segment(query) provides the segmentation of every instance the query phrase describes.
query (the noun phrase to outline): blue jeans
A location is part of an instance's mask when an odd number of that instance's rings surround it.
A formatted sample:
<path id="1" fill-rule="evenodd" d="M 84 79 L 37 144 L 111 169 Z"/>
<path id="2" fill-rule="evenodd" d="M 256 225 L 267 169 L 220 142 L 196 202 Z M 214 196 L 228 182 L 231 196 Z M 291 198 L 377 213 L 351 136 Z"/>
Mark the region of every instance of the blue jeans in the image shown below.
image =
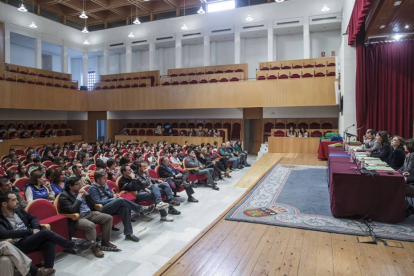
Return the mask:
<path id="1" fill-rule="evenodd" d="M 237 157 L 231 157 L 227 159 L 228 162 L 232 162 L 232 168 L 234 169 L 238 167 L 239 165 L 239 158 Z"/>
<path id="2" fill-rule="evenodd" d="M 167 201 L 169 201 L 173 198 L 172 191 L 168 184 L 169 183 L 164 182 L 160 184 L 154 184 L 147 188 L 152 192 L 150 193 L 149 193 L 143 190 L 139 191 L 136 197 L 135 203 L 136 202 L 137 203 L 141 201 L 147 201 L 154 200 L 156 204 L 160 203 L 162 200 L 162 195 L 165 194 L 167 195 Z M 162 217 L 168 216 L 167 215 L 167 213 L 165 209 L 159 211 Z"/>
<path id="3" fill-rule="evenodd" d="M 119 214 L 121 217 L 124 227 L 124 233 L 125 235 L 129 235 L 133 233 L 133 231 L 131 221 L 131 210 L 139 214 L 142 210 L 142 206 L 130 201 L 123 198 L 119 198 L 111 201 L 104 205 L 102 210 L 100 211 L 103 213 L 109 214 L 110 215 Z"/>

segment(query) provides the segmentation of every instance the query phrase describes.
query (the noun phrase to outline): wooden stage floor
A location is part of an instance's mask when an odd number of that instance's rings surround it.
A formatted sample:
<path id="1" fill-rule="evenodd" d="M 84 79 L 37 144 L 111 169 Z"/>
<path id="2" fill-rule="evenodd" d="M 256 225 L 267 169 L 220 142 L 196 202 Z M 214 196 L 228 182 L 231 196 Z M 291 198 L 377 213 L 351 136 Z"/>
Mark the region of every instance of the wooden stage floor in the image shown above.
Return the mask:
<path id="1" fill-rule="evenodd" d="M 258 224 L 230 221 L 223 219 L 235 204 L 245 196 L 243 195 L 189 244 L 159 270 L 155 275 L 291 275 L 317 276 L 324 275 L 414 275 L 414 243 L 402 242 L 403 248 L 385 246 L 380 242 L 376 245 L 372 245 L 357 243 L 356 236 Z M 257 183 L 268 170 L 277 163 L 284 164 L 318 165 L 325 166 L 327 161 L 318 161 L 316 154 L 265 154 L 235 186 L 248 188 L 245 194 Z"/>

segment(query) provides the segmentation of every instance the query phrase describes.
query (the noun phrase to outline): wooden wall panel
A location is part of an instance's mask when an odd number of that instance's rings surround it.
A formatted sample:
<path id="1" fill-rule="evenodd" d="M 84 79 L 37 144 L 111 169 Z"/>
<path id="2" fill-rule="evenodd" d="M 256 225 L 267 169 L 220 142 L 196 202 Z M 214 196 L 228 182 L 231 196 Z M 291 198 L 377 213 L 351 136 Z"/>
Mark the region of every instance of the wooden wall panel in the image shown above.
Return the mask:
<path id="1" fill-rule="evenodd" d="M 88 127 L 88 121 L 86 120 L 69 120 L 67 121 L 69 126 L 72 130 L 74 135 L 81 135 L 84 140 L 86 140 L 85 137 Z"/>
<path id="2" fill-rule="evenodd" d="M 5 59 L 5 27 L 3 22 L 0 22 L 0 70 L 3 69 L 4 69 Z"/>
<path id="3" fill-rule="evenodd" d="M 105 111 L 89 111 L 88 113 L 87 128 L 84 136 L 85 141 L 96 141 L 97 137 L 97 128 L 96 121 L 99 120 L 106 120 L 107 118 L 107 112 Z"/>
<path id="4" fill-rule="evenodd" d="M 209 143 L 213 146 L 214 142 L 222 143 L 221 138 L 207 137 L 192 137 L 170 136 L 130 136 L 116 135 L 114 140 L 119 140 L 123 142 L 125 142 L 130 139 L 133 143 L 133 141 L 138 140 L 141 142 L 146 141 L 152 143 L 156 143 L 159 141 L 166 141 L 170 144 L 174 142 L 180 144 L 180 145 L 184 145 L 185 141 L 189 141 L 189 144 L 199 145 L 202 143 Z"/>
<path id="5" fill-rule="evenodd" d="M 315 137 L 302 138 L 300 137 L 269 137 L 268 142 L 268 153 L 298 153 L 315 154 L 318 152 L 318 148 L 320 139 Z"/>
<path id="6" fill-rule="evenodd" d="M 52 137 L 42 138 L 21 139 L 9 140 L 3 140 L 3 141 L 0 145 L 0 156 L 7 155 L 10 148 L 26 148 L 30 146 L 39 147 L 39 146 L 48 145 L 55 143 L 63 144 L 65 142 L 80 141 L 82 140 L 81 135 L 75 135 L 71 136 Z"/>
<path id="7" fill-rule="evenodd" d="M 243 108 L 243 119 L 262 119 L 263 117 L 263 107 L 260 107 L 256 108 Z"/>
<path id="8" fill-rule="evenodd" d="M 40 109 L 59 110 L 99 111 L 132 110 L 188 109 L 203 108 L 237 108 L 299 106 L 331 106 L 335 105 L 334 77 L 291 79 L 271 81 L 247 81 L 190 85 L 162 86 L 132 89 L 120 89 L 93 91 L 82 91 L 2 81 L 0 83 L 0 108 Z M 224 98 L 229 100 L 213 100 Z"/>

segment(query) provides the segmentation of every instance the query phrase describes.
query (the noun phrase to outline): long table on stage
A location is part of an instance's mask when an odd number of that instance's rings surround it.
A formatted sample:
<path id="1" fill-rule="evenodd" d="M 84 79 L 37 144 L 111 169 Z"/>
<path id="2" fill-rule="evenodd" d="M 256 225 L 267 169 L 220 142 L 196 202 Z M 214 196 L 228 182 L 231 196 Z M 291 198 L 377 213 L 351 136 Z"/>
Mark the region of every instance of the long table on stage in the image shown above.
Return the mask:
<path id="1" fill-rule="evenodd" d="M 340 148 L 329 148 L 329 159 L 328 163 L 329 173 L 329 187 L 331 212 L 334 217 L 343 217 L 356 216 L 370 218 L 376 221 L 390 223 L 398 223 L 404 221 L 405 217 L 405 182 L 403 176 L 396 172 L 392 175 L 379 171 L 379 176 L 363 175 L 357 170 L 355 164 L 350 163 L 350 157 Z"/>
<path id="2" fill-rule="evenodd" d="M 318 159 L 320 159 L 324 160 L 328 159 L 329 155 L 329 145 L 339 143 L 343 144 L 342 143 L 342 142 L 326 140 L 321 140 L 323 141 L 320 141 L 318 149 Z"/>

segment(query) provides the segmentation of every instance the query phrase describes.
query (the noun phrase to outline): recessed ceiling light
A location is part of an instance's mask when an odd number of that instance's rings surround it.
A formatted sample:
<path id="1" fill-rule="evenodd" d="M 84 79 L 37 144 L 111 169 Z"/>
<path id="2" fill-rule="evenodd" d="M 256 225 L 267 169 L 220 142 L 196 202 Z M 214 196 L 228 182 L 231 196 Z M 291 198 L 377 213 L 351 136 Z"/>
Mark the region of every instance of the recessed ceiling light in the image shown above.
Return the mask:
<path id="1" fill-rule="evenodd" d="M 409 27 L 409 25 L 407 25 L 406 24 L 405 29 L 408 29 Z"/>
<path id="2" fill-rule="evenodd" d="M 248 15 L 245 20 L 251 22 L 249 21 L 253 21 L 253 18 L 249 15 Z"/>
<path id="3" fill-rule="evenodd" d="M 133 33 L 131 31 L 130 34 L 127 36 L 130 38 L 134 38 L 135 37 Z"/>
<path id="4" fill-rule="evenodd" d="M 87 39 L 86 39 L 83 44 L 88 45 L 90 44 Z"/>
<path id="5" fill-rule="evenodd" d="M 274 1 L 280 3 L 286 1 L 284 0 L 276 0 Z"/>
<path id="6" fill-rule="evenodd" d="M 188 30 L 188 26 L 187 28 L 186 24 L 182 24 L 184 25 L 180 28 L 183 30 Z"/>
<path id="7" fill-rule="evenodd" d="M 394 4 L 394 6 L 399 6 L 400 5 L 402 1 L 396 1 Z"/>
<path id="8" fill-rule="evenodd" d="M 322 9 L 320 10 L 324 12 L 331 10 L 329 9 L 331 8 L 327 7 L 326 3 Z"/>
<path id="9" fill-rule="evenodd" d="M 380 29 L 384 29 L 386 26 L 387 25 L 382 25 L 381 24 Z"/>
<path id="10" fill-rule="evenodd" d="M 394 39 L 399 40 L 402 36 L 403 35 L 397 34 L 393 36 Z"/>

